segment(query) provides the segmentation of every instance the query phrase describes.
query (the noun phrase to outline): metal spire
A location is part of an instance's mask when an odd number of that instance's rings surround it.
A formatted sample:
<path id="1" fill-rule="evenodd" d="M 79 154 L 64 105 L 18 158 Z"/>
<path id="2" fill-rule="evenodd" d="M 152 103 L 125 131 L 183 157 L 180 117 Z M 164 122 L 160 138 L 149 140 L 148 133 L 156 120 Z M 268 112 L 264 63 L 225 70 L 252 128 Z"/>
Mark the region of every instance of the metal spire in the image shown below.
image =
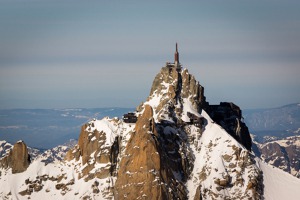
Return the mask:
<path id="1" fill-rule="evenodd" d="M 174 61 L 175 65 L 177 63 L 179 63 L 179 58 L 178 45 L 176 41 L 176 49 L 174 57 L 175 57 L 175 63 Z"/>

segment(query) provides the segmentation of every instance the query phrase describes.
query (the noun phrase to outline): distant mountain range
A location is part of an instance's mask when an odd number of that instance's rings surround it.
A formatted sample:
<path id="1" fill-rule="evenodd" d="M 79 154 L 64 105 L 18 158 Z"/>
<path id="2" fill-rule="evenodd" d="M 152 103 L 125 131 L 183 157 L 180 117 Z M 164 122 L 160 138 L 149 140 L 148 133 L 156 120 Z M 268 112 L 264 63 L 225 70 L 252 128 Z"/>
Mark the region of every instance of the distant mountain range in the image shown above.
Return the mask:
<path id="1" fill-rule="evenodd" d="M 263 109 L 243 110 L 243 114 L 245 122 L 249 128 L 250 132 L 255 135 L 258 142 L 263 143 L 270 141 L 284 138 L 290 136 L 300 135 L 300 103 L 291 104 L 287 105 L 277 108 L 267 109 Z"/>
<path id="2" fill-rule="evenodd" d="M 249 128 L 253 138 L 253 144 L 252 148 L 256 155 L 266 162 L 283 170 L 290 173 L 296 177 L 300 178 L 300 160 L 299 162 L 300 154 L 300 103 L 295 103 L 276 108 L 269 109 L 247 110 L 244 111 L 244 117 L 245 121 Z"/>
<path id="3" fill-rule="evenodd" d="M 131 108 L 93 108 L 89 109 L 83 108 L 78 108 L 74 109 L 8 109 L 0 110 L 0 140 L 5 140 L 11 143 L 14 143 L 20 139 L 25 141 L 29 146 L 41 149 L 49 149 L 75 138 L 78 138 L 81 126 L 88 121 L 92 120 L 93 118 L 100 119 L 106 116 L 113 117 L 120 117 L 125 113 L 136 110 Z"/>

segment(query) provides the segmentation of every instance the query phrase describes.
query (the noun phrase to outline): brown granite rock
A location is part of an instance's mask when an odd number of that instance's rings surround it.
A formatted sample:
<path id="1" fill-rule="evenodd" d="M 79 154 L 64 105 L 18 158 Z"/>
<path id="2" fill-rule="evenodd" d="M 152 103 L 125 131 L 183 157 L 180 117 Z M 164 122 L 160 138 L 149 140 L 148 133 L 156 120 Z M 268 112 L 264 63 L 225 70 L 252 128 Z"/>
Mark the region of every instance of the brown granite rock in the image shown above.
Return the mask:
<path id="1" fill-rule="evenodd" d="M 182 78 L 182 85 L 181 96 L 184 98 L 190 98 L 190 100 L 195 108 L 197 109 L 201 106 L 202 108 L 206 108 L 204 107 L 207 106 L 206 99 L 204 95 L 204 87 L 201 86 L 196 80 L 194 76 L 190 74 L 189 73 L 187 69 L 184 69 L 181 74 Z"/>
<path id="2" fill-rule="evenodd" d="M 164 199 L 164 194 L 165 186 L 160 184 L 161 180 L 160 172 L 161 164 L 160 156 L 158 152 L 157 135 L 153 118 L 153 112 L 152 108 L 146 104 L 144 112 L 138 119 L 136 126 L 136 131 L 131 137 L 126 148 L 125 157 L 121 161 L 120 165 L 120 169 L 118 173 L 114 194 L 115 199 L 136 199 L 140 197 L 148 199 Z"/>
<path id="3" fill-rule="evenodd" d="M 196 190 L 195 197 L 194 195 L 194 200 L 202 200 L 201 194 L 201 190 L 199 185 Z"/>
<path id="4" fill-rule="evenodd" d="M 26 144 L 22 141 L 17 141 L 19 142 L 15 143 L 12 149 L 9 154 L 0 160 L 0 166 L 3 168 L 8 168 L 8 167 L 12 168 L 12 173 L 20 173 L 26 171 L 30 163 L 30 156 L 29 156 Z"/>
<path id="5" fill-rule="evenodd" d="M 77 145 L 72 149 L 71 149 L 66 153 L 65 160 L 70 161 L 74 159 L 77 161 L 81 160 L 81 165 L 85 166 L 81 171 L 79 178 L 83 178 L 87 181 L 92 179 L 96 177 L 99 178 L 105 178 L 115 173 L 118 151 L 119 153 L 119 137 L 116 137 L 114 143 L 110 146 L 105 146 L 106 138 L 106 134 L 103 130 L 99 132 L 97 129 L 94 129 L 94 120 L 81 127 L 81 130 Z M 104 167 L 95 169 L 95 165 L 98 163 L 101 164 L 108 164 Z M 119 123 L 114 119 L 110 120 L 114 123 Z M 89 173 L 93 170 L 93 173 Z"/>
<path id="6" fill-rule="evenodd" d="M 19 173 L 25 171 L 28 167 L 30 163 L 30 159 L 27 148 L 26 144 L 22 141 L 18 141 L 14 146 L 12 152 L 12 173 Z"/>
<path id="7" fill-rule="evenodd" d="M 199 111 L 208 107 L 208 104 L 204 95 L 204 88 L 196 80 L 194 76 L 190 74 L 187 69 L 179 70 L 174 67 L 167 66 L 162 68 L 160 72 L 156 76 L 152 85 L 149 98 L 156 98 L 157 95 L 161 96 L 160 103 L 154 108 L 159 120 L 160 121 L 164 120 L 165 113 L 163 112 L 168 111 L 169 117 L 173 118 L 173 121 L 181 123 L 176 119 L 180 119 L 180 116 L 182 116 L 182 112 L 174 112 L 175 104 L 177 108 L 183 107 L 183 99 L 189 99 L 194 109 Z M 142 106 L 140 106 L 136 109 L 141 112 Z"/>

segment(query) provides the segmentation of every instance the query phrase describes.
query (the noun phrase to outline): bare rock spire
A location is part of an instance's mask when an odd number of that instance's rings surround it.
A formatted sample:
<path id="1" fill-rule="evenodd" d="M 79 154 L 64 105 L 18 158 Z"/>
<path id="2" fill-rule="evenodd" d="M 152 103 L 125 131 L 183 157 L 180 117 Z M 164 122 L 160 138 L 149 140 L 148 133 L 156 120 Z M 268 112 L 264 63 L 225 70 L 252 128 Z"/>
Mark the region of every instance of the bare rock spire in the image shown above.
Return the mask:
<path id="1" fill-rule="evenodd" d="M 30 158 L 26 144 L 22 141 L 17 141 L 19 142 L 15 143 L 12 149 L 9 154 L 0 160 L 0 167 L 3 168 L 11 168 L 13 174 L 18 173 L 25 172 L 28 167 L 30 163 Z"/>

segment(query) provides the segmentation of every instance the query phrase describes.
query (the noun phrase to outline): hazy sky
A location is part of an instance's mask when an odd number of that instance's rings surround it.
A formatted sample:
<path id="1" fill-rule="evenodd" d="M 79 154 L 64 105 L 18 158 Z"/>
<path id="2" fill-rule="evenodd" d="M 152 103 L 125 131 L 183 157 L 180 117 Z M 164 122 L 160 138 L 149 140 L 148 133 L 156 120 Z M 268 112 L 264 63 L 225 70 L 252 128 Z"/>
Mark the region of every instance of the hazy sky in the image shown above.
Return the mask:
<path id="1" fill-rule="evenodd" d="M 149 95 L 151 85 L 154 78 L 166 61 L 174 61 L 175 42 L 179 43 L 180 61 L 196 78 L 205 89 L 205 95 L 211 104 L 227 101 L 233 101 L 243 109 L 250 108 L 275 107 L 300 101 L 300 3 L 296 1 L 263 1 L 259 0 L 213 1 L 80 1 L 53 0 L 24 1 L 0 0 L 0 108 L 48 108 L 93 107 L 135 107 Z"/>

